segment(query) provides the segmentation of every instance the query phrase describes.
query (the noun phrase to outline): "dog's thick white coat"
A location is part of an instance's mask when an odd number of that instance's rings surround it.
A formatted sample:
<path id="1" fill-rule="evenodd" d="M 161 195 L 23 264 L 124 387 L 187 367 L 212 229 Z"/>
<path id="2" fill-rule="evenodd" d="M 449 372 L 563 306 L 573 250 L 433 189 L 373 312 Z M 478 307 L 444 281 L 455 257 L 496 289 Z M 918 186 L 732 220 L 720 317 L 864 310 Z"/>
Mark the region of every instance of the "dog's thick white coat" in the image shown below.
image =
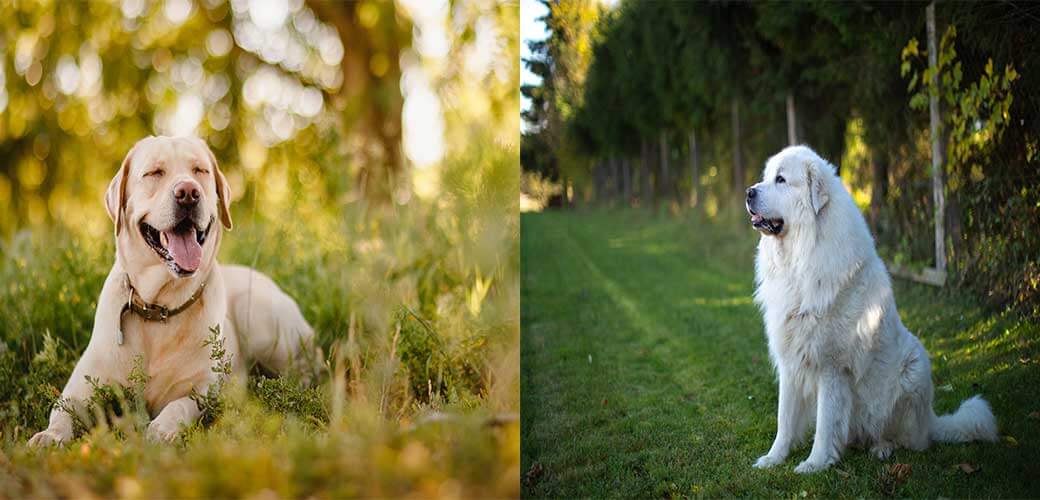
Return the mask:
<path id="1" fill-rule="evenodd" d="M 194 389 L 204 394 L 217 379 L 209 347 L 202 345 L 213 326 L 218 326 L 235 373 L 241 376 L 252 362 L 281 374 L 292 366 L 311 371 L 321 352 L 313 346 L 313 332 L 294 301 L 263 274 L 244 267 L 219 265 L 216 260 L 222 225 L 230 230 L 229 189 L 210 149 L 198 138 L 149 137 L 135 144 L 110 184 L 105 200 L 116 229 L 116 258 L 98 299 L 91 339 L 61 395 L 78 413 L 93 389 L 85 377 L 95 378 L 104 384 L 125 384 L 138 356 L 148 380 L 143 394 L 153 419 L 148 428 L 148 437 L 168 441 L 200 415 L 200 409 L 188 395 Z M 144 222 L 160 230 L 181 223 L 174 192 L 180 183 L 192 183 L 201 190 L 195 218 L 210 223 L 209 235 L 202 244 L 200 266 L 189 275 L 179 275 L 144 239 L 139 225 Z M 181 313 L 164 321 L 147 321 L 133 313 L 120 314 L 129 299 L 124 279 L 128 276 L 140 300 L 172 308 L 184 303 L 205 283 L 201 298 Z M 60 443 L 73 438 L 72 416 L 57 407 L 51 413 L 48 428 L 29 439 L 31 447 Z M 121 329 L 124 343 L 118 343 Z"/>
<path id="2" fill-rule="evenodd" d="M 750 210 L 768 219 L 783 219 L 783 231 L 778 235 L 762 233 L 757 253 L 755 301 L 763 311 L 770 356 L 780 381 L 776 437 L 768 453 L 757 460 L 755 467 L 768 467 L 781 463 L 815 423 L 815 434 L 810 455 L 794 471 L 803 473 L 823 469 L 838 461 L 846 445 L 866 444 L 877 457 L 885 460 L 897 446 L 921 451 L 933 441 L 954 442 L 997 439 L 997 425 L 988 404 L 978 396 L 969 399 L 952 415 L 936 416 L 933 410 L 933 390 L 929 357 L 919 340 L 903 326 L 897 311 L 889 276 L 876 251 L 866 221 L 829 163 L 805 146 L 790 146 L 768 160 L 763 181 L 752 187 L 758 196 L 748 202 Z"/>

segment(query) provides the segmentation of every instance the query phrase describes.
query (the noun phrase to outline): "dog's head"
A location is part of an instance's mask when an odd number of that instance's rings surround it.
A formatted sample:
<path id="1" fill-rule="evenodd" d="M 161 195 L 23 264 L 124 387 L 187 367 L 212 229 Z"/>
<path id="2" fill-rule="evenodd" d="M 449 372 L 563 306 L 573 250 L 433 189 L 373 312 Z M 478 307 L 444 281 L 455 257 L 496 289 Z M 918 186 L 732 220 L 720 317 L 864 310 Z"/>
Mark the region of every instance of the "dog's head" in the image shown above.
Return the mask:
<path id="1" fill-rule="evenodd" d="M 782 150 L 767 161 L 762 181 L 749 187 L 746 192 L 746 206 L 752 226 L 763 234 L 769 236 L 783 236 L 787 228 L 814 223 L 817 216 L 829 201 L 830 183 L 836 174 L 832 166 L 806 146 L 792 146 Z"/>
<path id="2" fill-rule="evenodd" d="M 139 265 L 164 264 L 176 278 L 190 277 L 215 256 L 221 224 L 229 230 L 232 226 L 229 209 L 230 193 L 228 185 L 212 152 L 202 140 L 194 137 L 160 137 L 143 138 L 130 150 L 108 188 L 105 197 L 106 208 L 115 225 L 117 244 L 125 257 Z"/>

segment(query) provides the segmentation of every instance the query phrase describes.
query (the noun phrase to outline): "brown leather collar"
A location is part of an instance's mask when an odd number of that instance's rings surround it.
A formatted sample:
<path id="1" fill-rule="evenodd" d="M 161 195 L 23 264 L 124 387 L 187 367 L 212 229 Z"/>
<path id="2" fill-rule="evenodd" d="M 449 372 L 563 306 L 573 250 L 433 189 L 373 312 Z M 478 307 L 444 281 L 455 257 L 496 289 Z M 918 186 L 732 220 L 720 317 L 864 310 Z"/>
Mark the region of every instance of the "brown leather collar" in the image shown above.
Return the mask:
<path id="1" fill-rule="evenodd" d="M 169 318 L 175 316 L 189 308 L 201 298 L 208 282 L 204 281 L 196 291 L 188 298 L 186 302 L 175 308 L 171 309 L 159 304 L 155 304 L 147 303 L 139 299 L 127 275 L 125 281 L 126 286 L 129 291 L 129 298 L 127 304 L 123 306 L 123 314 L 128 310 L 138 315 L 147 321 L 157 321 L 164 322 Z"/>

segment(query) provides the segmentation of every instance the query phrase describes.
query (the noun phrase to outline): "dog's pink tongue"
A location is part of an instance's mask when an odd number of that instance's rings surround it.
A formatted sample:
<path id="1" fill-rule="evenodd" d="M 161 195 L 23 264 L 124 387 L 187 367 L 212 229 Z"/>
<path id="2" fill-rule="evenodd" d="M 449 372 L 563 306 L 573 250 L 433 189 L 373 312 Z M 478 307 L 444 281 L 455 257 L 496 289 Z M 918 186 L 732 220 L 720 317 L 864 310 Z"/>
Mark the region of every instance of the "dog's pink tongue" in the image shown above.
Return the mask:
<path id="1" fill-rule="evenodd" d="M 202 248 L 196 240 L 195 228 L 191 229 L 180 234 L 172 232 L 165 232 L 169 242 L 168 250 L 176 263 L 180 268 L 186 271 L 193 271 L 197 270 L 200 264 L 202 256 Z"/>

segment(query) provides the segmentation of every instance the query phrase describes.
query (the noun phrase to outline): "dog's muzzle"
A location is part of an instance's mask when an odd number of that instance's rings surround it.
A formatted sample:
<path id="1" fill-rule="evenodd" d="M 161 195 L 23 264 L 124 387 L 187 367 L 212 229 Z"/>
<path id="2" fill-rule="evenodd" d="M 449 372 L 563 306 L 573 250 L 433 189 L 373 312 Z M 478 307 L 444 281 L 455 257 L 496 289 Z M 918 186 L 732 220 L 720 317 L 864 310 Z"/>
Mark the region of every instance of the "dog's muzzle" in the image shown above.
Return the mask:
<path id="1" fill-rule="evenodd" d="M 756 212 L 755 207 L 758 202 L 758 190 L 754 187 L 749 187 L 746 192 L 746 199 L 745 201 L 746 209 L 750 216 L 750 221 L 753 227 L 764 234 L 773 235 L 778 235 L 783 231 L 784 222 L 782 218 L 768 219 L 762 216 Z"/>

